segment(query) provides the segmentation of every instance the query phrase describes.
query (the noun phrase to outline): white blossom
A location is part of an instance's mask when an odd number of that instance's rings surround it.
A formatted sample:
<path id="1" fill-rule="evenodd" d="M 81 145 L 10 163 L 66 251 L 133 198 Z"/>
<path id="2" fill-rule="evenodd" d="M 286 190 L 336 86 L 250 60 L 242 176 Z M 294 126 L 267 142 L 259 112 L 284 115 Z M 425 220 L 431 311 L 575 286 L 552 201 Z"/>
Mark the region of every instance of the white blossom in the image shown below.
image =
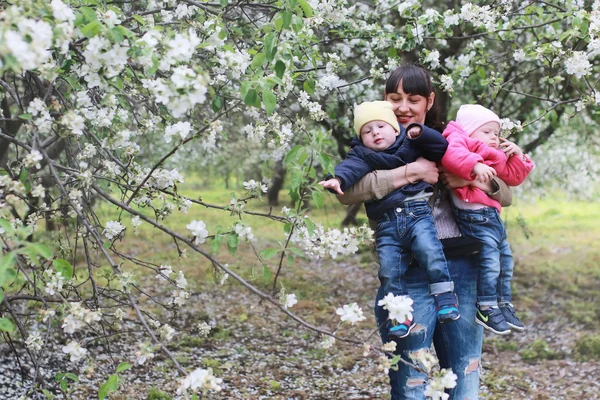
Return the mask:
<path id="1" fill-rule="evenodd" d="M 340 315 L 342 322 L 349 321 L 353 326 L 357 322 L 359 322 L 366 319 L 361 308 L 355 303 L 351 303 L 343 306 L 344 307 L 336 309 L 336 314 Z"/>
<path id="2" fill-rule="evenodd" d="M 586 53 L 582 51 L 576 51 L 565 61 L 566 71 L 569 75 L 574 75 L 578 78 L 582 78 L 590 74 L 592 66 L 588 59 Z"/>
<path id="3" fill-rule="evenodd" d="M 377 306 L 383 306 L 385 310 L 388 310 L 390 320 L 395 320 L 399 322 L 402 322 L 406 320 L 412 320 L 412 316 L 413 306 L 412 308 L 413 300 L 408 296 L 404 295 L 400 295 L 396 296 L 392 293 L 388 293 L 385 297 L 378 302 Z"/>
<path id="4" fill-rule="evenodd" d="M 118 237 L 125 228 L 126 227 L 119 222 L 117 221 L 108 221 L 105 226 L 103 233 L 107 239 L 111 240 L 116 237 Z"/>
<path id="5" fill-rule="evenodd" d="M 70 361 L 74 363 L 78 363 L 85 357 L 87 353 L 87 349 L 81 347 L 79 343 L 75 341 L 71 341 L 67 345 L 62 347 L 62 351 L 70 356 Z"/>
<path id="6" fill-rule="evenodd" d="M 208 236 L 208 232 L 206 228 L 206 224 L 202 221 L 194 220 L 187 225 L 186 224 L 186 228 L 191 231 L 193 237 L 195 237 L 195 242 L 196 244 L 200 243 L 204 243 Z"/>
<path id="7" fill-rule="evenodd" d="M 222 379 L 214 376 L 211 368 L 205 369 L 197 368 L 181 381 L 181 383 L 177 391 L 178 394 L 182 394 L 189 390 L 193 392 L 206 389 L 211 390 L 220 391 L 221 387 Z"/>
<path id="8" fill-rule="evenodd" d="M 23 158 L 23 165 L 27 168 L 33 168 L 40 169 L 41 167 L 40 161 L 44 159 L 41 153 L 37 150 L 33 150 Z"/>
<path id="9" fill-rule="evenodd" d="M 25 342 L 25 345 L 30 349 L 35 351 L 39 351 L 42 349 L 43 345 L 43 340 L 39 332 L 37 331 L 32 331 Z"/>
<path id="10" fill-rule="evenodd" d="M 283 307 L 287 309 L 293 307 L 298 301 L 295 294 L 287 294 L 280 299 L 280 301 Z"/>
<path id="11" fill-rule="evenodd" d="M 334 344 L 336 340 L 333 336 L 325 336 L 323 340 L 322 340 L 320 344 L 323 349 L 327 349 L 331 348 Z"/>

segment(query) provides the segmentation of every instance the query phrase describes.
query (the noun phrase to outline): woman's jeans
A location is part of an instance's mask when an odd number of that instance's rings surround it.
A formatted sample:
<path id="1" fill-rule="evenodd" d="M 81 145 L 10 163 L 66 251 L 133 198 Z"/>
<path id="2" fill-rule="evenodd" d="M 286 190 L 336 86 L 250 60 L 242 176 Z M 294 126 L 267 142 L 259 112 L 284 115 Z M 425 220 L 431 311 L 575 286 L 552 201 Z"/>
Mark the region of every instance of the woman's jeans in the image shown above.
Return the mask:
<path id="1" fill-rule="evenodd" d="M 479 374 L 483 334 L 483 328 L 475 323 L 477 274 L 477 255 L 447 259 L 450 274 L 455 284 L 455 292 L 459 301 L 461 319 L 443 324 L 437 323 L 435 306 L 433 297 L 429 295 L 427 274 L 425 269 L 418 266 L 411 266 L 406 273 L 406 289 L 408 294 L 414 301 L 414 320 L 417 325 L 406 338 L 399 340 L 396 353 L 402 355 L 403 359 L 412 362 L 409 353 L 421 349 L 429 350 L 433 341 L 441 368 L 451 368 L 458 378 L 456 387 L 450 391 L 450 398 L 458 400 L 474 400 L 478 398 Z M 427 377 L 402 363 L 398 363 L 398 370 L 389 372 L 392 400 L 409 399 L 425 399 L 424 393 Z M 380 286 L 375 302 L 375 313 L 383 343 L 387 343 L 389 324 L 387 324 L 388 312 L 376 303 L 386 295 Z"/>
<path id="2" fill-rule="evenodd" d="M 470 236 L 482 242 L 482 247 L 479 253 L 480 272 L 478 281 L 477 302 L 478 306 L 496 306 L 510 303 L 512 297 L 511 284 L 514 264 L 511 250 L 507 238 L 506 229 L 498 211 L 492 207 L 487 207 L 476 210 L 455 209 L 456 221 L 459 228 L 463 235 Z"/>
<path id="3" fill-rule="evenodd" d="M 380 265 L 378 275 L 384 295 L 390 293 L 397 295 L 407 294 L 405 283 L 405 276 L 414 254 L 414 256 L 420 265 L 427 266 L 427 280 L 430 284 L 429 289 L 430 294 L 434 295 L 453 291 L 453 284 L 448 269 L 442 246 L 438 239 L 430 206 L 426 200 L 404 202 L 401 206 L 387 211 L 377 219 L 376 238 L 376 246 Z"/>

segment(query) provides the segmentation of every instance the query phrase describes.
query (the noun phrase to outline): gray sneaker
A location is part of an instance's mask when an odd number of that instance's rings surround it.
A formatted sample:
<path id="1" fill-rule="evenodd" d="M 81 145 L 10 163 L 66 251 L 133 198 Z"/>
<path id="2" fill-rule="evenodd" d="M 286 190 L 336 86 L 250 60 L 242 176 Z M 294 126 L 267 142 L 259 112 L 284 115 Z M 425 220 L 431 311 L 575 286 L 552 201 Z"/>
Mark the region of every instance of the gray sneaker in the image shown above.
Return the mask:
<path id="1" fill-rule="evenodd" d="M 521 321 L 517 317 L 515 312 L 514 307 L 511 303 L 504 304 L 499 307 L 504 318 L 508 325 L 514 330 L 520 332 L 524 331 L 525 328 Z"/>

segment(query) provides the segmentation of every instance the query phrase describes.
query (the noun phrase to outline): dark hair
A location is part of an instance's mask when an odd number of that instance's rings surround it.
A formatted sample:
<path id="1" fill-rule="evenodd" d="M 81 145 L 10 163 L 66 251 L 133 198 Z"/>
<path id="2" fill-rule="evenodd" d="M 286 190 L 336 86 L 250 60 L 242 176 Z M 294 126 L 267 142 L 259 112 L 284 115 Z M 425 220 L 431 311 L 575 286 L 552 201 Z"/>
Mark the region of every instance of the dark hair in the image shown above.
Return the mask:
<path id="1" fill-rule="evenodd" d="M 385 94 L 396 93 L 398 86 L 402 83 L 402 89 L 405 93 L 415 95 L 420 95 L 428 98 L 433 91 L 434 93 L 431 76 L 428 71 L 423 68 L 416 65 L 407 64 L 398 67 L 391 73 L 386 82 L 385 89 Z M 430 110 L 426 114 L 425 125 L 439 131 L 443 130 L 444 124 L 440 121 L 438 108 L 435 101 Z"/>

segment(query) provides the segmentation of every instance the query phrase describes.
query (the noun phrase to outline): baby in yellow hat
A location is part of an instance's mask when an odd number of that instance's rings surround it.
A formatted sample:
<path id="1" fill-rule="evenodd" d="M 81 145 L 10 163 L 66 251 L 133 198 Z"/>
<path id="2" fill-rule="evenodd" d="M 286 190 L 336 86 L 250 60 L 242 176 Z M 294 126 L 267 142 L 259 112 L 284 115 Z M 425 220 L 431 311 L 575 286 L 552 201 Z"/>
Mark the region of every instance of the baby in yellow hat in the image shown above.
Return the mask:
<path id="1" fill-rule="evenodd" d="M 380 267 L 378 275 L 386 298 L 377 305 L 386 306 L 397 296 L 406 294 L 405 274 L 413 257 L 426 269 L 430 283 L 429 289 L 435 300 L 437 316 L 440 323 L 460 319 L 453 282 L 449 274 L 442 246 L 438 239 L 431 208 L 428 201 L 433 192 L 433 185 L 420 181 L 410 183 L 381 198 L 365 204 L 367 216 L 377 222 L 376 243 Z M 357 136 L 351 143 L 352 147 L 345 160 L 335 167 L 335 177 L 330 177 L 319 183 L 334 193 L 343 194 L 343 190 L 351 186 L 372 170 L 391 169 L 405 165 L 421 157 L 437 162 L 441 160 L 449 143 L 439 132 L 420 124 L 411 124 L 405 129 L 399 125 L 391 103 L 385 101 L 364 102 L 354 109 L 354 126 Z M 411 317 L 402 321 L 392 320 L 389 335 L 393 340 L 408 336 L 415 323 Z"/>

